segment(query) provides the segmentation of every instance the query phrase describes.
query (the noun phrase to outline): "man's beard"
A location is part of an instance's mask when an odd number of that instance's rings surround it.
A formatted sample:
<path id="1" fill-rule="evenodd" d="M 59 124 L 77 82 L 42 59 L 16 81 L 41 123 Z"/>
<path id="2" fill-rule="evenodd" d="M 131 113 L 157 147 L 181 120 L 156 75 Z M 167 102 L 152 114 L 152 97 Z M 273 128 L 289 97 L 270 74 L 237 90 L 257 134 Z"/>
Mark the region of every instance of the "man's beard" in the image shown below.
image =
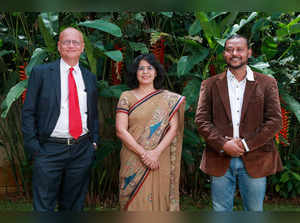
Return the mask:
<path id="1" fill-rule="evenodd" d="M 239 65 L 233 66 L 229 63 L 227 63 L 227 66 L 232 69 L 235 70 L 240 68 L 244 66 L 245 65 L 247 65 L 248 61 L 248 60 L 245 61 L 240 63 Z"/>

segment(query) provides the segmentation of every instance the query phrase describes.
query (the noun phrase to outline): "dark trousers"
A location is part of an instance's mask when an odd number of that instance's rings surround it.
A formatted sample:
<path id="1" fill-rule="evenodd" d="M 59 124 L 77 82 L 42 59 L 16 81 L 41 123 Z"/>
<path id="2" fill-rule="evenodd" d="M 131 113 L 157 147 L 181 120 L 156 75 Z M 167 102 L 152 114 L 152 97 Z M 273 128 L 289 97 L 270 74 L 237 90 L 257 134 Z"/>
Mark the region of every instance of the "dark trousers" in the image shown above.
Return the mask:
<path id="1" fill-rule="evenodd" d="M 41 145 L 42 148 L 40 152 L 34 156 L 33 175 L 32 183 L 33 189 L 33 206 L 35 211 L 42 212 L 53 212 L 57 206 L 59 211 L 72 211 L 79 212 L 83 210 L 84 200 L 88 190 L 88 186 L 90 175 L 90 169 L 94 156 L 94 148 L 88 137 L 77 144 L 69 145 L 50 142 L 47 142 Z"/>

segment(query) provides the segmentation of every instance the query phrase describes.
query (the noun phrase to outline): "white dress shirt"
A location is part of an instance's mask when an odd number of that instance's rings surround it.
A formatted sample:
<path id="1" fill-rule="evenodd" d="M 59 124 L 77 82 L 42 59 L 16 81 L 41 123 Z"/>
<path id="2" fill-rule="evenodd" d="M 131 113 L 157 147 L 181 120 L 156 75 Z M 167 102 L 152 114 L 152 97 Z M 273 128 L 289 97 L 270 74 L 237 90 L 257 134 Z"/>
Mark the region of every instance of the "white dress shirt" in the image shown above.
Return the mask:
<path id="1" fill-rule="evenodd" d="M 52 133 L 51 132 L 51 137 L 68 138 L 72 138 L 69 132 L 69 117 L 68 84 L 68 80 L 69 70 L 70 66 L 61 59 L 60 62 L 60 68 L 61 90 L 61 95 L 60 114 L 58 120 L 54 129 Z M 76 83 L 77 90 L 79 102 L 80 111 L 82 123 L 82 135 L 88 133 L 87 122 L 87 95 L 84 82 L 83 80 L 81 71 L 78 64 L 73 67 L 74 69 L 72 73 Z"/>
<path id="2" fill-rule="evenodd" d="M 241 114 L 243 102 L 245 88 L 246 86 L 246 80 L 250 81 L 254 81 L 254 77 L 253 72 L 247 65 L 247 72 L 246 76 L 242 81 L 238 81 L 235 77 L 230 71 L 228 68 L 227 73 L 227 78 L 228 90 L 230 102 L 230 106 L 232 119 L 233 131 L 233 137 L 235 138 L 239 138 L 239 130 Z M 244 139 L 242 139 L 246 152 L 250 151 Z"/>

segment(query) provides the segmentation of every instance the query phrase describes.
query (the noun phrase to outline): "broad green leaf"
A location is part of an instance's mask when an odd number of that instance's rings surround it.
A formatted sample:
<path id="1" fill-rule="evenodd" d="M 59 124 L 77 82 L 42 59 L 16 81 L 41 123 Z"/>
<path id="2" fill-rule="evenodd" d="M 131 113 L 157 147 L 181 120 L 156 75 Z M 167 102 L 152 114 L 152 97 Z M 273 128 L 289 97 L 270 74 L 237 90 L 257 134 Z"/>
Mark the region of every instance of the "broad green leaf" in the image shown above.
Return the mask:
<path id="1" fill-rule="evenodd" d="M 193 51 L 199 51 L 204 48 L 203 47 L 201 43 L 199 42 L 201 42 L 201 38 L 198 36 L 190 37 L 192 36 L 187 36 L 183 37 L 179 37 L 178 40 L 179 40 L 184 44 L 188 51 L 188 49 L 193 49 Z"/>
<path id="2" fill-rule="evenodd" d="M 97 73 L 97 62 L 94 52 L 94 47 L 89 38 L 85 35 L 84 36 L 85 46 L 85 50 L 88 60 L 91 72 L 95 74 Z"/>
<path id="3" fill-rule="evenodd" d="M 197 19 L 196 19 L 193 24 L 189 27 L 189 35 L 193 36 L 194 35 L 198 34 L 202 29 L 200 23 L 201 22 Z"/>
<path id="4" fill-rule="evenodd" d="M 240 12 L 231 12 L 221 21 L 220 26 L 220 31 L 223 32 L 227 29 L 226 28 L 232 25 L 239 13 Z"/>
<path id="5" fill-rule="evenodd" d="M 186 98 L 186 103 L 185 110 L 187 110 L 189 109 L 191 105 L 196 105 L 196 104 L 198 100 L 201 83 L 201 81 L 197 78 L 193 78 L 195 79 L 190 80 L 186 86 L 184 87 L 182 95 L 184 95 Z"/>
<path id="6" fill-rule="evenodd" d="M 94 46 L 101 51 L 105 51 L 106 50 L 104 46 L 102 41 L 98 41 L 94 43 Z"/>
<path id="7" fill-rule="evenodd" d="M 222 46 L 223 47 L 225 47 L 225 43 L 227 39 L 228 38 L 219 39 L 221 38 L 215 38 L 218 44 Z"/>
<path id="8" fill-rule="evenodd" d="M 300 20 L 300 15 L 297 16 L 297 17 L 290 22 L 287 26 L 291 27 L 292 26 L 296 24 L 299 24 Z"/>
<path id="9" fill-rule="evenodd" d="M 300 175 L 299 174 L 295 172 L 291 172 L 291 173 L 297 181 L 300 181 Z"/>
<path id="10" fill-rule="evenodd" d="M 144 43 L 140 42 L 129 42 L 129 45 L 131 48 L 132 49 L 135 51 L 139 51 L 143 54 L 149 53 L 149 51 L 147 47 Z"/>
<path id="11" fill-rule="evenodd" d="M 8 50 L 10 51 L 6 50 L 1 50 L 0 53 L 0 57 L 11 53 L 14 53 L 14 50 Z"/>
<path id="12" fill-rule="evenodd" d="M 172 18 L 173 16 L 173 12 L 161 12 L 159 13 L 169 18 Z"/>
<path id="13" fill-rule="evenodd" d="M 4 40 L 0 39 L 0 49 L 3 45 L 3 41 Z"/>
<path id="14" fill-rule="evenodd" d="M 109 86 L 108 88 L 104 88 L 100 89 L 99 95 L 105 97 L 112 98 L 110 97 L 119 98 L 122 92 L 129 89 L 127 85 L 115 85 L 113 86 Z"/>
<path id="15" fill-rule="evenodd" d="M 210 48 L 214 48 L 215 44 L 215 43 L 213 40 L 214 37 L 220 38 L 220 31 L 218 26 L 214 20 L 209 21 L 209 19 L 206 13 L 204 12 L 196 12 L 195 15 L 196 17 L 199 21 L 202 28 L 204 32 L 205 37 L 207 40 L 210 47 Z"/>
<path id="16" fill-rule="evenodd" d="M 56 52 L 56 42 L 53 37 L 55 36 L 57 32 L 54 31 L 52 26 L 51 23 L 52 22 L 50 19 L 56 18 L 56 23 L 58 19 L 58 14 L 51 16 L 51 13 L 41 13 L 38 17 L 38 21 L 40 30 L 44 40 L 49 52 Z"/>
<path id="17" fill-rule="evenodd" d="M 179 60 L 177 66 L 177 75 L 180 76 L 185 75 L 183 74 L 187 73 L 189 63 L 188 60 L 188 56 L 182 56 Z"/>
<path id="18" fill-rule="evenodd" d="M 283 100 L 287 105 L 289 109 L 290 110 L 294 113 L 299 123 L 300 121 L 300 104 L 294 97 L 290 95 L 283 89 L 279 89 L 280 93 L 280 95 Z"/>
<path id="19" fill-rule="evenodd" d="M 18 99 L 23 92 L 27 87 L 28 79 L 27 79 L 20 82 L 11 88 L 8 93 L 6 97 L 2 103 L 1 106 L 2 113 L 1 116 L 2 118 L 6 118 L 8 112 L 13 102 Z"/>
<path id="20" fill-rule="evenodd" d="M 284 66 L 288 63 L 292 63 L 295 59 L 295 57 L 291 55 L 291 56 L 286 57 L 280 60 L 279 63 L 281 66 Z"/>
<path id="21" fill-rule="evenodd" d="M 141 14 L 143 13 L 137 13 L 134 17 L 137 21 L 144 22 L 144 18 L 145 16 Z"/>
<path id="22" fill-rule="evenodd" d="M 276 36 L 282 40 L 285 40 L 282 38 L 288 35 L 295 34 L 300 32 L 300 22 L 299 24 L 300 19 L 300 15 L 299 15 L 288 24 L 287 25 L 283 24 L 281 28 L 276 31 Z"/>
<path id="23" fill-rule="evenodd" d="M 26 67 L 26 75 L 29 76 L 30 76 L 31 71 L 33 67 L 37 65 L 42 64 L 44 60 L 47 56 L 48 54 L 46 50 L 42 48 L 36 48 L 33 53 L 30 60 L 29 64 Z"/>
<path id="24" fill-rule="evenodd" d="M 300 24 L 295 24 L 289 27 L 290 26 L 287 26 L 285 27 L 277 30 L 276 33 L 277 37 L 281 39 L 279 40 L 284 40 L 284 37 L 288 35 L 295 34 L 300 32 Z"/>
<path id="25" fill-rule="evenodd" d="M 183 56 L 179 59 L 177 67 L 177 74 L 179 77 L 188 73 L 194 66 L 202 61 L 208 56 L 209 52 L 209 50 L 205 48 L 204 48 L 199 52 L 195 53 L 191 56 Z"/>
<path id="26" fill-rule="evenodd" d="M 213 20 L 218 17 L 222 15 L 229 13 L 227 12 L 212 12 L 209 17 L 209 21 Z"/>
<path id="27" fill-rule="evenodd" d="M 59 28 L 59 13 L 55 12 L 43 12 L 45 13 L 40 13 L 39 16 L 42 20 L 45 27 L 53 37 L 58 34 Z"/>
<path id="28" fill-rule="evenodd" d="M 266 18 L 261 18 L 257 20 L 253 25 L 251 29 L 251 34 L 253 35 L 260 31 L 262 28 L 266 26 L 269 22 Z"/>
<path id="29" fill-rule="evenodd" d="M 280 181 L 280 182 L 284 183 L 288 181 L 289 179 L 289 171 L 284 172 L 281 176 Z"/>
<path id="30" fill-rule="evenodd" d="M 228 36 L 234 35 L 235 34 L 245 25 L 252 21 L 258 14 L 257 12 L 252 12 L 248 18 L 246 19 L 242 19 L 239 24 L 237 24 L 233 25 L 233 26 Z"/>
<path id="31" fill-rule="evenodd" d="M 261 69 L 259 70 L 264 69 L 270 67 L 269 63 L 267 62 L 258 62 L 254 64 L 249 65 L 252 67 L 257 69 Z"/>
<path id="32" fill-rule="evenodd" d="M 270 37 L 266 37 L 262 42 L 261 50 L 263 54 L 265 54 L 268 60 L 272 59 L 277 53 L 278 51 L 278 43 L 273 39 L 275 38 Z"/>
<path id="33" fill-rule="evenodd" d="M 84 26 L 85 27 L 97 29 L 105 32 L 117 37 L 122 37 L 122 33 L 120 27 L 114 24 L 107 21 L 98 19 L 98 20 L 89 21 L 81 22 L 77 25 L 82 26 Z"/>
<path id="34" fill-rule="evenodd" d="M 108 51 L 104 52 L 104 54 L 113 60 L 117 62 L 119 62 L 123 60 L 123 58 L 122 54 L 120 50 L 114 50 L 112 51 Z"/>

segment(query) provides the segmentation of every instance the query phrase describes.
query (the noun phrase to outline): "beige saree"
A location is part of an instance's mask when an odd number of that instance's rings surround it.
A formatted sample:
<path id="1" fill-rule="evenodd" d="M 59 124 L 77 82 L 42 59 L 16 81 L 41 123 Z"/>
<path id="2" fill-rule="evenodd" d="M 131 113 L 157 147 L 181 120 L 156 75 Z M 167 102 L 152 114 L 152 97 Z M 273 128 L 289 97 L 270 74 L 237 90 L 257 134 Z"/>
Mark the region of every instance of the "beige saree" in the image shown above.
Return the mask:
<path id="1" fill-rule="evenodd" d="M 165 90 L 157 90 L 139 100 L 129 91 L 122 92 L 117 108 L 117 112 L 122 112 L 128 114 L 128 131 L 145 150 L 154 150 L 168 130 L 170 121 L 175 113 L 179 111 L 178 118 L 178 127 L 177 134 L 170 146 L 163 151 L 159 158 L 160 167 L 156 170 L 152 170 L 143 164 L 137 155 L 123 145 L 120 155 L 121 162 L 120 175 L 120 192 L 119 197 L 121 210 L 130 211 L 179 211 L 179 182 L 182 142 L 183 138 L 185 97 L 179 95 Z"/>

